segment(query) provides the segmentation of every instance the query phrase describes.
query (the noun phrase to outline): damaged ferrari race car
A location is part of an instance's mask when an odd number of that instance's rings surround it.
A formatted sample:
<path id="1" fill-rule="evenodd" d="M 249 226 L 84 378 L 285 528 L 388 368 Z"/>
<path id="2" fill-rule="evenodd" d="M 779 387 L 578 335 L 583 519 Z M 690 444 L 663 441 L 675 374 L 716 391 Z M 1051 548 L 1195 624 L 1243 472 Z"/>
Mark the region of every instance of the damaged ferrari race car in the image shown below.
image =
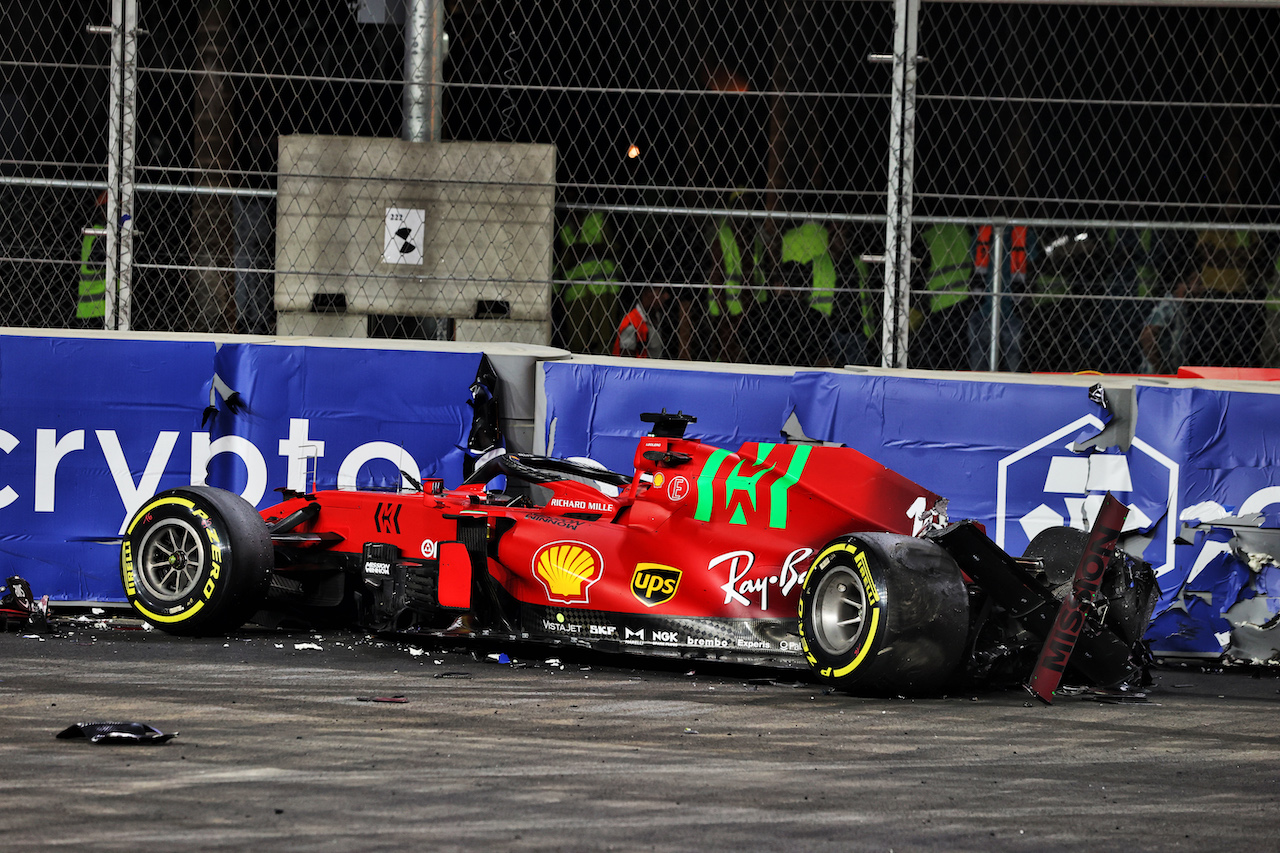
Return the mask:
<path id="1" fill-rule="evenodd" d="M 710 659 L 812 669 L 819 679 L 846 690 L 930 692 L 964 681 L 1009 685 L 1048 675 L 1037 690 L 1047 699 L 1060 676 L 1101 687 L 1133 684 L 1143 675 L 1146 657 L 1142 639 L 1156 597 L 1151 568 L 1114 548 L 1120 524 L 1101 515 L 1092 539 L 1066 527 L 1044 532 L 1021 559 L 1006 554 L 973 522 L 946 523 L 945 500 L 850 448 L 751 442 L 732 452 L 684 436 L 693 416 L 663 413 L 641 416 L 653 428 L 634 453 L 634 475 L 611 472 L 585 462 L 519 454 L 497 454 L 456 488 L 403 475 L 409 486 L 396 492 L 344 491 L 285 492 L 285 501 L 260 512 L 232 492 L 202 486 L 171 489 L 154 497 L 131 519 L 122 545 L 121 570 L 127 598 L 144 619 L 170 634 L 205 635 L 233 631 L 261 610 L 326 615 L 378 632 L 474 636 L 579 646 L 606 652 Z"/>

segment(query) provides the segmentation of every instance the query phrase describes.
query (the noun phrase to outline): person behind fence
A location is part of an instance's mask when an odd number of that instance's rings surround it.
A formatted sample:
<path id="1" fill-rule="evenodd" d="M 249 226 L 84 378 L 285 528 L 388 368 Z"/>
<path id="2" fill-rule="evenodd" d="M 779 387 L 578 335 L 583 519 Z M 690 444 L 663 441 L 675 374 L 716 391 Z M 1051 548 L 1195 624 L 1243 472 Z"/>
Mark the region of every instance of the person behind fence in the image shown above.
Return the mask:
<path id="1" fill-rule="evenodd" d="M 710 257 L 705 315 L 710 325 L 714 352 L 709 354 L 712 360 L 736 362 L 741 360 L 744 330 L 753 308 L 752 302 L 763 299 L 764 293 L 760 262 L 761 248 L 758 240 L 752 240 L 750 222 L 740 217 L 722 217 L 712 221 L 709 248 Z M 729 199 L 732 206 L 742 206 L 743 191 L 735 191 Z M 753 285 L 744 292 L 744 283 Z"/>
<path id="2" fill-rule="evenodd" d="M 655 284 L 648 284 L 641 287 L 637 304 L 622 320 L 614 340 L 612 354 L 640 358 L 663 358 L 665 354 L 662 316 L 662 310 L 670 295 L 666 287 Z"/>
<path id="3" fill-rule="evenodd" d="M 945 222 L 932 225 L 919 236 L 928 265 L 925 294 L 911 310 L 909 344 L 912 365 L 936 370 L 959 370 L 967 366 L 966 353 L 968 315 L 973 305 L 970 295 L 973 273 L 973 239 L 969 228 L 963 225 Z"/>
<path id="4" fill-rule="evenodd" d="M 1186 300 L 1202 293 L 1200 268 L 1188 257 L 1170 261 L 1169 266 L 1174 279 L 1172 291 L 1159 300 L 1148 316 L 1139 334 L 1138 343 L 1143 356 L 1141 372 L 1151 374 L 1173 374 L 1183 363 L 1183 355 L 1189 332 Z"/>
<path id="5" fill-rule="evenodd" d="M 1199 337 L 1184 352 L 1188 364 L 1203 366 L 1252 367 L 1258 363 L 1264 322 L 1261 306 L 1265 293 L 1265 259 L 1261 251 L 1261 241 L 1249 230 L 1219 228 L 1202 231 L 1198 237 L 1197 248 L 1201 269 L 1203 299 L 1191 303 L 1191 324 L 1213 332 Z"/>
<path id="6" fill-rule="evenodd" d="M 1140 339 L 1142 311 L 1138 298 L 1149 297 L 1153 266 L 1157 259 L 1153 244 L 1153 232 L 1149 229 L 1113 228 L 1105 235 L 1110 247 L 1108 293 L 1116 298 L 1103 304 L 1107 317 L 1104 326 L 1110 333 L 1110 351 L 1101 362 L 1109 372 L 1131 373 L 1139 360 L 1146 355 L 1133 345 L 1136 337 Z"/>
<path id="7" fill-rule="evenodd" d="M 616 256 L 609 224 L 603 212 L 574 210 L 560 229 L 558 235 L 560 284 L 558 288 L 553 324 L 556 345 L 577 353 L 608 354 L 617 327 L 618 293 Z"/>
<path id="8" fill-rule="evenodd" d="M 1268 265 L 1265 289 L 1266 295 L 1264 305 L 1263 340 L 1260 354 L 1260 366 L 1266 368 L 1280 368 L 1280 235 L 1273 232 L 1266 237 L 1267 242 L 1266 257 Z"/>
<path id="9" fill-rule="evenodd" d="M 829 232 L 824 224 L 814 221 L 805 221 L 788 228 L 781 236 L 777 265 L 770 271 L 768 297 L 760 308 L 753 335 L 752 360 L 761 363 L 819 366 L 829 364 L 827 350 L 830 340 L 831 317 L 836 285 L 836 273 L 829 249 Z"/>
<path id="10" fill-rule="evenodd" d="M 871 232 L 867 227 L 844 221 L 831 223 L 829 237 L 829 250 L 835 271 L 835 296 L 830 320 L 831 335 L 827 356 L 831 366 L 842 366 L 847 364 L 870 365 L 879 363 L 879 335 L 883 293 L 883 277 L 863 260 L 858 247 L 871 245 Z"/>
<path id="11" fill-rule="evenodd" d="M 235 237 L 235 301 L 237 310 L 236 331 L 243 334 L 271 335 L 277 326 L 274 299 L 273 249 L 275 220 L 274 201 L 266 198 L 237 196 L 232 199 L 233 228 Z"/>
<path id="12" fill-rule="evenodd" d="M 106 236 L 86 228 L 81 237 L 76 306 L 72 327 L 83 329 L 105 329 L 106 287 Z M 107 223 L 106 215 L 107 194 L 105 190 L 96 197 L 92 229 L 104 229 Z"/>
<path id="13" fill-rule="evenodd" d="M 999 303 L 999 355 L 995 368 L 1015 372 L 1022 368 L 1022 335 L 1024 323 L 1020 307 L 1021 299 L 1010 295 L 1025 293 L 1036 246 L 1034 232 L 1028 226 L 1005 226 L 1002 232 L 1001 289 L 1002 296 Z M 991 295 L 994 283 L 993 269 L 994 227 L 989 224 L 978 228 L 973 251 L 974 283 L 980 292 L 978 307 L 969 314 L 969 369 L 977 371 L 991 369 L 993 299 Z"/>

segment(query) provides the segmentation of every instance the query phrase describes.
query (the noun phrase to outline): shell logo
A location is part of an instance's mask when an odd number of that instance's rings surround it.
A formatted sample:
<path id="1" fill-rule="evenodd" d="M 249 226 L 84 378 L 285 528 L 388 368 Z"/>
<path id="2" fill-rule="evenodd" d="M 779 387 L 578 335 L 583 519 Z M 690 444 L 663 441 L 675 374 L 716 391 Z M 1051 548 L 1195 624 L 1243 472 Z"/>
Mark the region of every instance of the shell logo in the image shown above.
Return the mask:
<path id="1" fill-rule="evenodd" d="M 533 559 L 533 572 L 546 589 L 548 600 L 563 603 L 584 603 L 588 601 L 588 589 L 601 577 L 603 561 L 598 551 L 591 546 L 581 542 L 561 541 L 545 545 L 536 552 Z"/>

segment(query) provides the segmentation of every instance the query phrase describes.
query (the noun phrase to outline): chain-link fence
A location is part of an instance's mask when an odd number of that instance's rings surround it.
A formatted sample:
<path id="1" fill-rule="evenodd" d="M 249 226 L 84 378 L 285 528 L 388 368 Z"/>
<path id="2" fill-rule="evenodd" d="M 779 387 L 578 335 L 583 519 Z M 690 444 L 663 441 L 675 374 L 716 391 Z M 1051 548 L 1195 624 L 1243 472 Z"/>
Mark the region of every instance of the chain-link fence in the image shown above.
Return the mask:
<path id="1" fill-rule="evenodd" d="M 1280 366 L 1280 169 L 1272 142 L 1280 125 L 1280 7 L 1270 3 L 982 3 L 875 0 L 651 4 L 413 0 L 288 0 L 284 2 L 75 0 L 57 5 L 5 4 L 0 20 L 0 324 L 22 326 L 546 341 L 578 351 L 805 365 L 858 363 L 953 369 L 1169 371 L 1180 365 Z"/>

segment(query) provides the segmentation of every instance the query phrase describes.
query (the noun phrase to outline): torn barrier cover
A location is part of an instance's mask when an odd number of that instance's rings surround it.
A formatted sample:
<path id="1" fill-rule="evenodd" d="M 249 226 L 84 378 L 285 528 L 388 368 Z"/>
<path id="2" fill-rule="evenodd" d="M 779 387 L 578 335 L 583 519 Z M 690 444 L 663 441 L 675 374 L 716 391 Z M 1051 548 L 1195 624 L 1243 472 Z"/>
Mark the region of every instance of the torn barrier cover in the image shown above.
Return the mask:
<path id="1" fill-rule="evenodd" d="M 1252 584 L 1245 588 L 1237 602 L 1225 611 L 1224 616 L 1231 629 L 1230 657 L 1241 662 L 1259 664 L 1280 662 L 1280 597 L 1280 568 L 1267 564 L 1250 577 Z"/>
<path id="2" fill-rule="evenodd" d="M 1085 446 L 1086 442 L 1099 436 L 1113 419 L 1112 408 L 1106 390 L 1102 384 L 1098 383 L 1089 388 L 1087 394 L 1088 404 L 1085 408 L 1091 411 L 1095 419 L 1085 425 L 1075 437 L 1074 446 L 1078 448 Z"/>
<path id="3" fill-rule="evenodd" d="M 394 350 L 256 343 L 222 345 L 214 362 L 214 378 L 206 377 L 204 398 L 221 383 L 239 398 L 242 412 L 222 404 L 209 426 L 208 483 L 240 493 L 257 505 L 278 499 L 270 489 L 287 485 L 295 490 L 344 488 L 387 489 L 407 487 L 401 470 L 418 480 L 437 477 L 453 488 L 463 480 L 467 445 L 474 418 L 471 389 L 484 357 L 481 352 Z"/>
<path id="4" fill-rule="evenodd" d="M 1252 663 L 1280 659 L 1265 645 L 1280 644 L 1266 633 L 1273 620 L 1280 621 L 1276 599 L 1259 586 L 1268 584 L 1260 573 L 1280 557 L 1265 530 L 1280 510 L 1280 447 L 1274 439 L 1274 425 L 1280 421 L 1280 395 L 1204 389 L 1139 386 L 1136 392 L 1138 413 L 1136 435 L 1165 453 L 1175 474 L 1168 515 L 1182 544 L 1172 546 L 1172 557 L 1159 573 L 1161 600 L 1147 638 L 1155 655 L 1235 659 Z"/>
<path id="5" fill-rule="evenodd" d="M 1280 535 L 1280 530 L 1262 526 L 1275 523 L 1275 512 L 1201 522 L 1189 527 L 1195 536 L 1184 536 L 1202 557 L 1168 609 L 1155 620 L 1148 634 L 1159 637 L 1158 653 L 1171 656 L 1217 657 L 1221 654 L 1234 661 L 1253 664 L 1280 663 Z"/>

